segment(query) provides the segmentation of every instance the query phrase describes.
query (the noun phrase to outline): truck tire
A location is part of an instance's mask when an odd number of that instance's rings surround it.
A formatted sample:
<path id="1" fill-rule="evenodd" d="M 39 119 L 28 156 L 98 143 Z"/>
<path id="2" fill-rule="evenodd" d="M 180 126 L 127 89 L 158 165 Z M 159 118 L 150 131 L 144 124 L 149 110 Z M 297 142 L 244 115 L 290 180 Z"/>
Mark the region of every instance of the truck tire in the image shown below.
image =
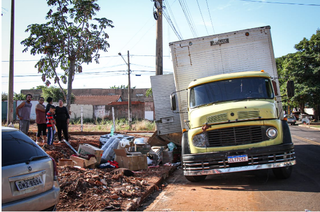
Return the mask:
<path id="1" fill-rule="evenodd" d="M 290 131 L 289 126 L 287 122 L 287 121 L 282 120 L 282 124 L 283 136 L 283 141 L 284 145 L 286 143 L 292 143 L 292 140 Z"/>
<path id="2" fill-rule="evenodd" d="M 184 132 L 182 135 L 182 142 L 181 140 L 182 148 L 182 157 L 184 154 L 188 154 L 192 153 L 190 151 L 188 140 L 188 132 Z"/>
<path id="3" fill-rule="evenodd" d="M 186 179 L 191 182 L 199 182 L 205 180 L 206 176 L 207 175 L 202 175 L 198 176 L 185 176 Z"/>
<path id="4" fill-rule="evenodd" d="M 286 179 L 290 177 L 292 172 L 292 168 L 294 167 L 290 166 L 287 166 L 289 167 L 275 168 L 274 167 L 273 172 L 276 177 L 276 178 L 281 179 Z"/>

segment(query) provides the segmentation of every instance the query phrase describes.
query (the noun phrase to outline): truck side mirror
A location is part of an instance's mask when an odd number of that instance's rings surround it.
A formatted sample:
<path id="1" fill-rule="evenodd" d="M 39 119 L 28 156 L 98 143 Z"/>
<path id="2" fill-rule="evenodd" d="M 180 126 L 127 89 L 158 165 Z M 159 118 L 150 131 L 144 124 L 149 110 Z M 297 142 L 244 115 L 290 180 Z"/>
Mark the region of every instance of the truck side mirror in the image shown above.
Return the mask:
<path id="1" fill-rule="evenodd" d="M 276 81 L 272 80 L 272 84 L 274 89 L 275 96 L 278 96 L 279 94 L 277 87 Z"/>
<path id="2" fill-rule="evenodd" d="M 171 94 L 170 97 L 171 110 L 173 111 L 176 110 L 176 95 L 175 94 Z"/>
<path id="3" fill-rule="evenodd" d="M 292 81 L 287 81 L 287 94 L 289 98 L 293 97 L 294 95 L 294 82 Z"/>

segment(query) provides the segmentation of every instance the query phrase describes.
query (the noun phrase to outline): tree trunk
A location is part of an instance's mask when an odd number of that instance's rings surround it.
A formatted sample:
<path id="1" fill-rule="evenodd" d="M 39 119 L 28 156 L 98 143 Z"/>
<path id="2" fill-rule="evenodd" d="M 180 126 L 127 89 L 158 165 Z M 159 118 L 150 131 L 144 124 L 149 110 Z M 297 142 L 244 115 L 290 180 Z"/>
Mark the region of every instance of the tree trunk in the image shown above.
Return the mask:
<path id="1" fill-rule="evenodd" d="M 70 65 L 68 79 L 68 85 L 67 102 L 67 108 L 69 112 L 70 115 L 71 100 L 72 88 L 73 78 L 75 70 L 75 58 L 76 57 L 72 56 L 70 58 L 69 56 Z"/>
<path id="2" fill-rule="evenodd" d="M 320 110 L 319 112 L 320 108 L 320 105 L 316 105 L 314 108 L 314 117 L 315 121 L 319 121 L 319 117 L 320 113 L 319 115 Z"/>

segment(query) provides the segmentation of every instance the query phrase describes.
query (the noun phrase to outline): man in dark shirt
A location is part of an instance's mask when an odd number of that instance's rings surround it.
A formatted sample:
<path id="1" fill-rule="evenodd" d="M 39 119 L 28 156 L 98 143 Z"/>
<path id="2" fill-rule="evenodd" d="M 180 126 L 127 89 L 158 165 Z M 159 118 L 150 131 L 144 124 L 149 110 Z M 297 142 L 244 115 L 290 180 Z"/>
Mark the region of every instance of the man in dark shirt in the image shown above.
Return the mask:
<path id="1" fill-rule="evenodd" d="M 56 107 L 55 116 L 56 124 L 58 132 L 58 138 L 60 143 L 62 138 L 61 131 L 63 131 L 64 138 L 67 142 L 68 140 L 68 126 L 70 117 L 67 109 L 64 105 L 63 107 L 63 102 L 60 98 L 59 103 L 60 104 Z"/>
<path id="2" fill-rule="evenodd" d="M 48 97 L 46 101 L 47 101 L 48 105 L 47 103 L 46 108 L 45 114 L 46 113 L 50 110 L 50 108 L 53 102 L 53 98 L 52 97 Z"/>

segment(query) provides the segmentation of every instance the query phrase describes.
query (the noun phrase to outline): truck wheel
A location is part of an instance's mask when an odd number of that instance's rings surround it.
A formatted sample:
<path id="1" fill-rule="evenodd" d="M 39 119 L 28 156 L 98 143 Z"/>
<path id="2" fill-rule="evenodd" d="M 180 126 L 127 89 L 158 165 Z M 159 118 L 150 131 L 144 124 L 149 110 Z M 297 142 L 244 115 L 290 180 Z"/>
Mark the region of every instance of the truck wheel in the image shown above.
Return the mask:
<path id="1" fill-rule="evenodd" d="M 281 179 L 286 179 L 290 177 L 292 172 L 292 166 L 287 166 L 289 167 L 275 168 L 274 167 L 273 172 L 276 177 L 276 178 Z"/>
<path id="2" fill-rule="evenodd" d="M 206 176 L 207 175 L 203 175 L 199 176 L 185 176 L 186 179 L 191 182 L 199 182 L 205 180 Z"/>
<path id="3" fill-rule="evenodd" d="M 182 143 L 181 141 L 182 147 L 182 155 L 185 154 L 190 154 L 190 150 L 188 140 L 188 132 L 184 132 L 182 135 Z"/>

